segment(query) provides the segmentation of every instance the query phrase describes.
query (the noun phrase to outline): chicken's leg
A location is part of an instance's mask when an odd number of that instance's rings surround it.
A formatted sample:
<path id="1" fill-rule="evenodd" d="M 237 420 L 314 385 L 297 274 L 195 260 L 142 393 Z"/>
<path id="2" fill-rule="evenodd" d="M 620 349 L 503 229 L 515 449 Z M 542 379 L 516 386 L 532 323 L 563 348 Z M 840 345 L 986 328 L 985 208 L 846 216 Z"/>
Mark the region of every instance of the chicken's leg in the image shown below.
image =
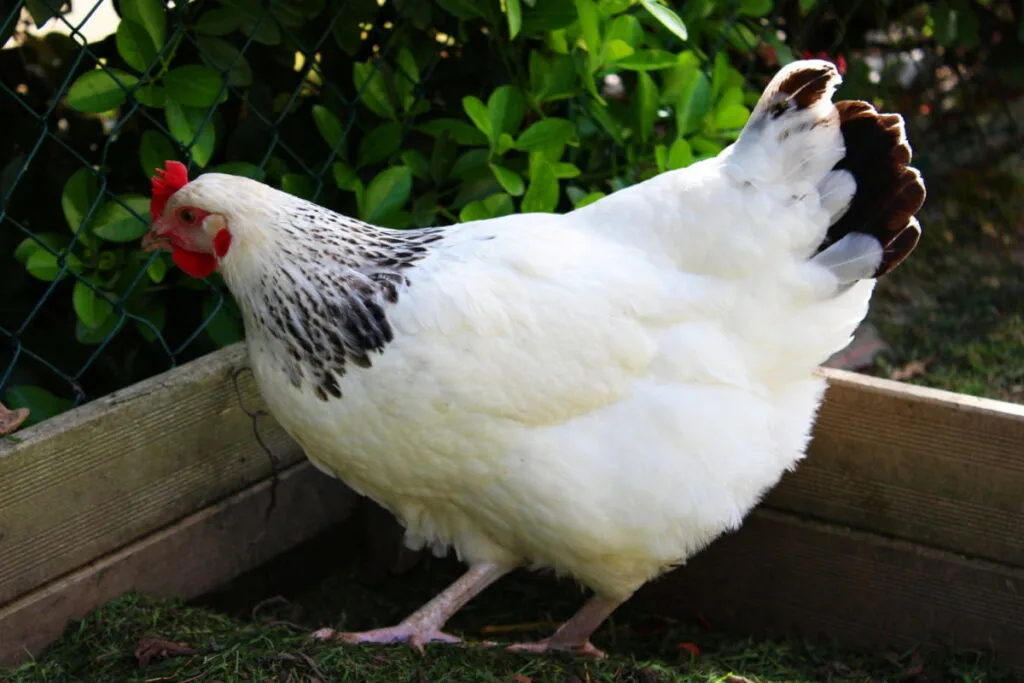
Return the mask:
<path id="1" fill-rule="evenodd" d="M 319 640 L 335 640 L 347 643 L 382 643 L 403 642 L 422 652 L 424 644 L 435 641 L 459 642 L 459 638 L 452 636 L 441 631 L 446 622 L 460 609 L 484 589 L 513 569 L 509 566 L 490 563 L 472 565 L 469 570 L 447 588 L 414 612 L 397 625 L 363 632 L 337 632 L 329 627 L 313 633 L 313 637 Z"/>
<path id="2" fill-rule="evenodd" d="M 522 643 L 509 646 L 508 650 L 538 653 L 543 653 L 551 651 L 566 651 L 579 655 L 600 658 L 606 657 L 604 652 L 592 645 L 589 641 L 591 635 L 624 600 L 615 601 L 596 596 L 590 600 L 570 619 L 559 627 L 551 637 L 532 643 Z"/>

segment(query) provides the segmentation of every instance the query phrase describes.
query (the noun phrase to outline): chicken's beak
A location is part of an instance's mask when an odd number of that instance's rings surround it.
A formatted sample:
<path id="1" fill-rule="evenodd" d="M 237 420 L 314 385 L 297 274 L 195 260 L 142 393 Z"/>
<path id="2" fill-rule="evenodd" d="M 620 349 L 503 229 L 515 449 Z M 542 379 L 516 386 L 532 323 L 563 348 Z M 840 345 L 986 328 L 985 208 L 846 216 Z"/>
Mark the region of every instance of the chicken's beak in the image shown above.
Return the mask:
<path id="1" fill-rule="evenodd" d="M 142 237 L 141 244 L 142 250 L 147 252 L 157 250 L 162 248 L 169 249 L 171 245 L 168 235 L 163 234 L 162 227 L 159 221 L 155 221 L 151 226 L 149 231 Z"/>

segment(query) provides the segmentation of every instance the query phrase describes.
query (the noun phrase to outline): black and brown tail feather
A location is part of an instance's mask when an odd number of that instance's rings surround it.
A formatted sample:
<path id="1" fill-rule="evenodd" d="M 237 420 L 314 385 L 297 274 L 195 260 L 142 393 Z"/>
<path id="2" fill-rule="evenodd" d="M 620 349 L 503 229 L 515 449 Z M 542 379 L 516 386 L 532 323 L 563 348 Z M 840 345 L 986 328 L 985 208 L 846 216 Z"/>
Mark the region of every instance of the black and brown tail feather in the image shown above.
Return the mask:
<path id="1" fill-rule="evenodd" d="M 844 170 L 851 174 L 857 186 L 851 200 L 830 228 L 817 254 L 853 232 L 873 236 L 883 247 L 882 260 L 872 276 L 877 278 L 891 271 L 913 251 L 921 235 L 920 226 L 915 216 L 925 202 L 926 192 L 920 173 L 910 165 L 912 152 L 906 137 L 903 118 L 897 114 L 879 113 L 870 103 L 859 101 L 839 101 L 833 108 L 826 105 L 842 80 L 835 66 L 823 60 L 805 60 L 788 65 L 778 73 L 766 90 L 748 124 L 763 128 L 784 123 L 780 120 L 785 114 L 792 123 L 786 125 L 778 139 L 823 125 L 835 125 L 837 117 L 846 153 L 831 170 Z"/>
<path id="2" fill-rule="evenodd" d="M 850 171 L 856 183 L 856 191 L 848 209 L 829 229 L 825 247 L 854 231 L 872 235 L 883 244 L 883 259 L 875 274 L 877 278 L 891 271 L 913 251 L 921 235 L 921 228 L 915 216 L 925 202 L 926 190 L 920 173 L 910 165 L 912 153 L 905 135 L 903 118 L 896 114 L 881 114 L 868 102 L 847 100 L 836 103 L 840 118 L 840 126 L 847 154 L 834 168 Z"/>

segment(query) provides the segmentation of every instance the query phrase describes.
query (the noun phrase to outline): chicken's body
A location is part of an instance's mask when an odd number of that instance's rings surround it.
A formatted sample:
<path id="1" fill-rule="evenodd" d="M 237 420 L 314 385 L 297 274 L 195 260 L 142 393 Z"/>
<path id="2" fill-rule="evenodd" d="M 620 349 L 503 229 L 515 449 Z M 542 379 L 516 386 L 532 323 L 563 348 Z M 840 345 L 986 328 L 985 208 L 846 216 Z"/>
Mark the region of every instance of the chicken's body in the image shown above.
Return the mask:
<path id="1" fill-rule="evenodd" d="M 917 242 L 913 216 L 924 197 L 919 177 L 884 148 L 863 167 L 851 153 L 849 171 L 836 170 L 852 130 L 829 100 L 838 75 L 824 62 L 802 62 L 777 76 L 740 140 L 718 157 L 641 183 L 566 215 L 526 214 L 441 228 L 399 232 L 368 226 L 271 189 L 234 199 L 267 230 L 244 227 L 218 265 L 244 314 L 253 371 L 271 411 L 317 466 L 390 509 L 405 526 L 412 546 L 452 547 L 471 566 L 496 568 L 482 586 L 516 566 L 550 567 L 581 580 L 611 609 L 648 580 L 691 556 L 721 533 L 737 526 L 766 490 L 801 459 L 825 385 L 814 369 L 847 343 L 866 312 L 875 276 L 894 266 Z M 908 188 L 921 191 L 894 208 L 857 202 L 872 164 L 893 166 L 897 182 L 867 199 L 892 204 Z M 906 146 L 871 113 L 867 142 Z M 198 205 L 217 185 L 216 179 L 188 200 Z"/>

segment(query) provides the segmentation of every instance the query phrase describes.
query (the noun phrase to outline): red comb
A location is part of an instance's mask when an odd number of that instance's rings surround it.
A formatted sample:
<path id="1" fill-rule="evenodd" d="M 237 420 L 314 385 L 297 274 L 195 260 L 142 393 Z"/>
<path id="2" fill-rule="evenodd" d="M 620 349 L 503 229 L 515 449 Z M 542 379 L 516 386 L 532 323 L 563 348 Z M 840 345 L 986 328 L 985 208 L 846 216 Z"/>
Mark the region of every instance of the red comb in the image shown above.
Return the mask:
<path id="1" fill-rule="evenodd" d="M 166 170 L 159 168 L 155 169 L 156 174 L 151 180 L 152 193 L 151 204 L 151 216 L 153 220 L 158 219 L 162 214 L 167 202 L 174 193 L 188 183 L 188 175 L 186 167 L 178 161 L 169 160 L 165 162 Z"/>

